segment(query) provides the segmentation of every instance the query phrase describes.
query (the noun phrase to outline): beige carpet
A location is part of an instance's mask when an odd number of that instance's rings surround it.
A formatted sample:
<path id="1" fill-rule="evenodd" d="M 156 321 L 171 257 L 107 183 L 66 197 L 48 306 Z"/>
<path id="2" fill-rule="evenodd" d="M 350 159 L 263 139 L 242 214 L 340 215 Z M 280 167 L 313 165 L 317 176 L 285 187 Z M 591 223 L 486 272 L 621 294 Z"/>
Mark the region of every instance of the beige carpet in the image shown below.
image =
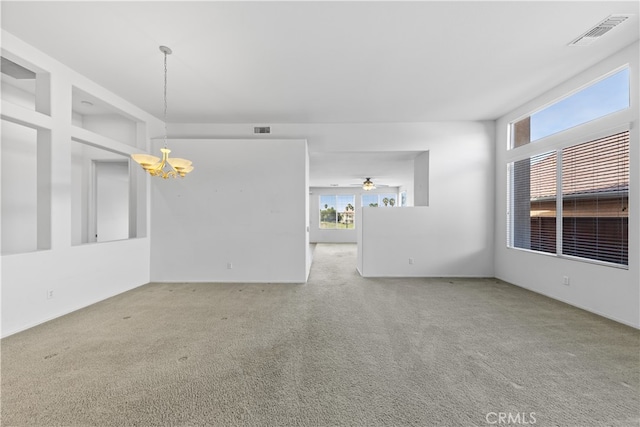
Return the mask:
<path id="1" fill-rule="evenodd" d="M 355 245 L 317 245 L 310 279 L 307 284 L 149 284 L 1 341 L 1 413 L 3 426 L 91 425 L 96 426 L 212 425 L 221 426 L 470 426 L 498 425 L 499 414 L 540 426 L 638 426 L 640 422 L 639 374 L 640 364 L 640 332 L 494 279 L 362 279 L 355 270 Z"/>

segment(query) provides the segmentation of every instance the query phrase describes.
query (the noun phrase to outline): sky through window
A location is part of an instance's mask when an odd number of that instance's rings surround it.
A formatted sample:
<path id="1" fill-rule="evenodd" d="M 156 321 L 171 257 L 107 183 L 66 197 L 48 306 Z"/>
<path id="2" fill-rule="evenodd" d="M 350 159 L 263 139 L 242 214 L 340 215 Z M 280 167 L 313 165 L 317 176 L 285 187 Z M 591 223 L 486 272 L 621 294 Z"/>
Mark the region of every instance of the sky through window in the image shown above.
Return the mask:
<path id="1" fill-rule="evenodd" d="M 531 142 L 545 137 L 629 107 L 629 68 L 624 68 L 616 73 L 593 84 L 560 101 L 531 115 Z"/>

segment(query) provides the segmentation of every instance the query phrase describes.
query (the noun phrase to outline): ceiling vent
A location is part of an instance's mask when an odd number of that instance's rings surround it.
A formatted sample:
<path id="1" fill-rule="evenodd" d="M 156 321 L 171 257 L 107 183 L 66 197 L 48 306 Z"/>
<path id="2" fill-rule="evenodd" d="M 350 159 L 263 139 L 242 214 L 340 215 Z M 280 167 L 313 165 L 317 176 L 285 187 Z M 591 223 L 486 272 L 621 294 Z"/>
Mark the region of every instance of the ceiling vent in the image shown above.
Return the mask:
<path id="1" fill-rule="evenodd" d="M 571 46 L 584 46 L 589 45 L 620 24 L 629 18 L 629 15 L 611 15 L 592 28 L 587 31 L 569 44 Z"/>
<path id="2" fill-rule="evenodd" d="M 16 79 L 35 79 L 36 75 L 34 72 L 2 56 L 1 61 L 1 72 Z"/>
<path id="3" fill-rule="evenodd" d="M 269 126 L 265 126 L 263 127 L 254 127 L 254 134 L 269 134 L 271 133 L 270 128 Z"/>

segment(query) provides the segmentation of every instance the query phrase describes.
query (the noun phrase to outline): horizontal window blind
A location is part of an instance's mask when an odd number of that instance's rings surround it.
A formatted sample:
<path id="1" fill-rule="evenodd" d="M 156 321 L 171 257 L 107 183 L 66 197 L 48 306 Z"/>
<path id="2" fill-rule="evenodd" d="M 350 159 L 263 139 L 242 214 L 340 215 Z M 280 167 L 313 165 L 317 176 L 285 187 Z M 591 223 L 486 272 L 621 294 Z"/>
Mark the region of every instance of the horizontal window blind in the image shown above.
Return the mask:
<path id="1" fill-rule="evenodd" d="M 556 179 L 557 155 L 555 151 L 551 151 L 515 162 L 510 165 L 510 175 L 511 188 L 509 194 L 509 207 L 511 230 L 509 235 L 510 245 L 514 247 L 552 253 L 556 253 Z"/>
<path id="2" fill-rule="evenodd" d="M 628 212 L 629 190 L 629 132 L 625 131 L 611 136 L 565 148 L 562 153 L 562 204 L 563 208 L 562 229 L 562 254 L 624 265 L 628 265 Z"/>

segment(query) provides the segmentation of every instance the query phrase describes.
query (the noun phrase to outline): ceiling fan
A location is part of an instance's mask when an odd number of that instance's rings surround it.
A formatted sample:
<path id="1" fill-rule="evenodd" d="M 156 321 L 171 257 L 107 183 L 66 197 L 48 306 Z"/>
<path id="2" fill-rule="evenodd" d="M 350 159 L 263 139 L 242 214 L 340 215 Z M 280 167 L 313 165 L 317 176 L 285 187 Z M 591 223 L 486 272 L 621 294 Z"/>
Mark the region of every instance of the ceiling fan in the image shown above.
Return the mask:
<path id="1" fill-rule="evenodd" d="M 361 186 L 363 190 L 368 191 L 375 189 L 378 187 L 388 187 L 388 185 L 382 184 L 374 184 L 370 177 L 367 177 L 363 183 L 361 184 L 350 184 L 353 186 Z"/>

